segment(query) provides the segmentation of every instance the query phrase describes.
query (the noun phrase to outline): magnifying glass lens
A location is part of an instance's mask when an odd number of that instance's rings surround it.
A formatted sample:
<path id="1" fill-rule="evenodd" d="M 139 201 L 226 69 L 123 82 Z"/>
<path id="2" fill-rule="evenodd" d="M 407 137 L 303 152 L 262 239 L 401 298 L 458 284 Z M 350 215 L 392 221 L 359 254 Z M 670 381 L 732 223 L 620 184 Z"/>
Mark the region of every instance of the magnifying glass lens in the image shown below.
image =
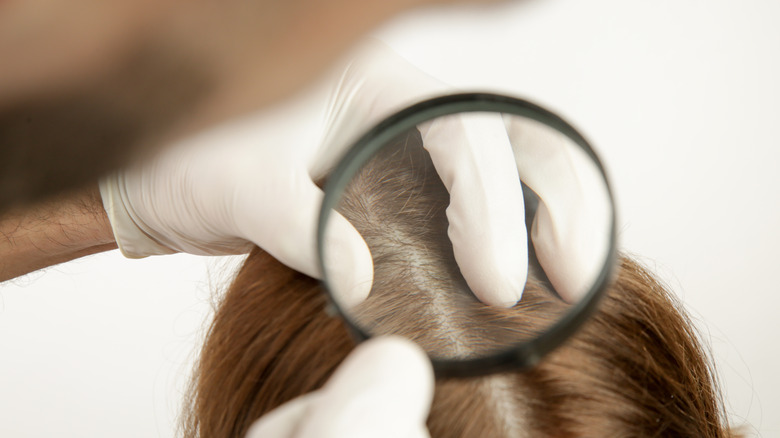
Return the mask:
<path id="1" fill-rule="evenodd" d="M 525 112 L 457 111 L 413 122 L 402 120 L 378 130 L 350 153 L 329 182 L 320 230 L 322 266 L 332 301 L 350 325 L 364 336 L 401 335 L 422 345 L 434 361 L 462 361 L 502 355 L 544 338 L 564 325 L 605 287 L 614 251 L 614 213 L 609 187 L 597 158 L 569 128 Z M 365 243 L 346 251 L 339 239 L 345 226 L 355 227 Z"/>

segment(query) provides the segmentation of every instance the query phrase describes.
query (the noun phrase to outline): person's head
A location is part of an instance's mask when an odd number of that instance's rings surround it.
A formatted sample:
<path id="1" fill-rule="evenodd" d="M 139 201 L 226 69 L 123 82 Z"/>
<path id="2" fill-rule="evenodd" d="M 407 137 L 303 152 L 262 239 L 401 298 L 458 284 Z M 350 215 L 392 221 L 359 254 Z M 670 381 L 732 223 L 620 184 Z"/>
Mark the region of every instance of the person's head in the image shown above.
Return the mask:
<path id="1" fill-rule="evenodd" d="M 432 437 L 565 437 L 642 436 L 721 437 L 732 436 L 727 427 L 711 365 L 692 327 L 677 301 L 645 270 L 627 258 L 621 258 L 616 279 L 597 311 L 580 332 L 530 371 L 496 374 L 478 378 L 438 380 L 428 425 Z M 317 281 L 288 269 L 258 249 L 252 252 L 219 305 L 200 358 L 182 428 L 186 437 L 242 437 L 254 420 L 283 403 L 320 387 L 355 345 L 342 322 L 326 313 L 326 297 Z M 364 169 L 348 193 L 351 202 L 340 210 L 365 237 L 375 262 L 375 281 L 385 284 L 386 293 L 373 295 L 360 306 L 362 314 L 371 314 L 389 326 L 418 327 L 403 333 L 432 350 L 447 354 L 473 354 L 458 343 L 459 333 L 472 322 L 459 319 L 457 308 L 483 306 L 469 294 L 441 295 L 431 273 L 442 272 L 448 280 L 456 267 L 450 248 L 430 224 L 445 221 L 446 194 L 417 135 L 411 135 L 381 154 Z M 533 274 L 522 300 L 512 309 L 485 309 L 483 318 L 506 320 L 506 332 L 496 334 L 496 345 L 511 332 L 540 330 L 568 306 L 545 287 Z"/>

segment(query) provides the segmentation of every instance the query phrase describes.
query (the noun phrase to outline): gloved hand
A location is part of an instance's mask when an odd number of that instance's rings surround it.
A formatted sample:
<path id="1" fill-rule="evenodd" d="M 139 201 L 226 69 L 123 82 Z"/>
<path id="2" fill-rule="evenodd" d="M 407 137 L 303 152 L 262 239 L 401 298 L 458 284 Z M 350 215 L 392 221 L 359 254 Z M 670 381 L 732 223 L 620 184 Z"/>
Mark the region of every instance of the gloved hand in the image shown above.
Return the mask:
<path id="1" fill-rule="evenodd" d="M 197 254 L 233 254 L 245 252 L 253 242 L 290 267 L 314 277 L 320 277 L 316 255 L 316 225 L 322 194 L 312 181 L 324 177 L 358 136 L 382 118 L 416 101 L 451 91 L 448 87 L 417 69 L 379 42 L 370 42 L 346 68 L 333 92 L 321 142 L 301 138 L 292 124 L 279 122 L 285 117 L 294 119 L 296 115 L 260 114 L 227 124 L 171 147 L 153 161 L 105 178 L 100 189 L 118 243 L 125 256 L 136 257 L 182 251 Z M 449 233 L 458 265 L 472 290 L 484 303 L 510 307 L 520 299 L 527 275 L 527 247 L 521 187 L 513 153 L 524 154 L 525 142 L 511 141 L 500 115 L 464 118 L 455 115 L 420 126 L 423 142 L 452 198 L 447 213 L 450 224 Z M 341 302 L 347 306 L 359 303 L 369 294 L 373 270 L 370 252 L 358 232 L 345 220 L 337 215 L 333 233 L 329 233 L 330 254 L 342 254 L 344 270 L 335 289 L 346 293 Z M 555 214 L 537 218 L 541 230 L 553 230 L 538 236 L 554 236 L 557 229 L 578 229 L 567 206 L 555 202 L 558 190 L 545 190 L 545 184 L 554 188 L 557 173 L 569 172 L 570 168 L 552 165 L 539 170 L 526 165 L 525 173 L 541 173 L 540 185 L 533 189 L 550 197 L 541 199 Z M 579 247 L 564 239 L 534 239 L 535 248 L 550 247 L 544 267 L 568 279 L 565 284 L 582 283 L 577 265 L 590 262 L 588 251 L 570 251 Z M 523 132 L 522 125 L 513 131 Z"/>
<path id="2" fill-rule="evenodd" d="M 298 124 L 302 103 L 264 113 L 254 114 L 202 133 L 165 149 L 153 159 L 111 175 L 100 182 L 101 195 L 120 249 L 125 256 L 132 258 L 181 252 L 203 255 L 242 254 L 257 244 L 285 264 L 312 277 L 319 277 L 316 249 L 316 225 L 323 193 L 313 182 L 311 170 L 320 149 L 317 140 L 301 133 Z M 329 243 L 353 269 L 351 278 L 358 284 L 369 284 L 373 274 L 372 260 L 366 244 L 354 228 L 340 216 L 334 216 L 334 230 Z M 312 106 L 312 102 L 304 99 L 303 106 Z M 322 106 L 323 98 L 314 101 Z"/>
<path id="3" fill-rule="evenodd" d="M 366 437 L 383 438 L 424 438 L 429 436 L 425 424 L 433 394 L 433 371 L 425 353 L 414 344 L 401 338 L 390 337 L 372 339 L 358 346 L 339 367 L 322 389 L 298 398 L 283 405 L 256 421 L 247 434 L 245 438 L 362 438 Z"/>
<path id="4" fill-rule="evenodd" d="M 575 302 L 586 293 L 600 271 L 608 249 L 611 206 L 603 181 L 586 156 L 563 134 L 538 122 L 521 117 L 471 113 L 467 115 L 450 115 L 419 126 L 424 147 L 429 153 L 439 175 L 450 194 L 450 204 L 447 210 L 450 237 L 458 267 L 472 290 L 484 303 L 500 306 L 513 306 L 521 297 L 527 275 L 527 237 L 521 179 L 541 198 L 532 229 L 531 236 L 539 261 L 556 290 L 566 301 Z M 345 70 L 329 106 L 323 152 L 341 155 L 343 146 L 353 144 L 359 135 L 388 115 L 424 99 L 454 92 L 452 88 L 419 70 L 378 40 L 365 42 L 359 54 Z M 318 160 L 317 174 L 327 174 L 325 166 L 334 160 Z"/>
<path id="5" fill-rule="evenodd" d="M 491 115 L 462 117 L 457 115 L 443 117 L 419 126 L 424 148 L 428 151 L 439 176 L 450 194 L 450 204 L 446 212 L 449 223 L 448 231 L 457 263 L 469 286 L 481 301 L 492 305 L 510 307 L 521 298 L 527 275 L 527 243 L 522 190 L 511 146 L 501 116 Z M 353 144 L 359 135 L 389 115 L 421 100 L 453 92 L 453 89 L 416 68 L 379 41 L 370 40 L 361 47 L 359 53 L 344 71 L 331 100 L 326 120 L 326 130 L 322 150 L 330 154 L 343 154 L 343 147 Z M 323 166 L 335 160 L 322 159 L 314 174 L 324 174 L 331 170 Z"/>
<path id="6" fill-rule="evenodd" d="M 101 193 L 119 246 L 124 255 L 133 257 L 180 252 L 215 255 L 243 253 L 253 242 L 287 265 L 315 278 L 320 276 L 316 255 L 316 226 L 322 194 L 312 181 L 324 177 L 360 133 L 376 122 L 400 108 L 431 95 L 445 92 L 445 86 L 413 67 L 381 43 L 372 43 L 345 70 L 328 107 L 325 132 L 321 142 L 303 141 L 275 115 L 259 114 L 222 126 L 168 148 L 154 160 L 110 176 L 101 182 Z M 448 214 L 457 260 L 470 285 L 485 303 L 508 306 L 515 304 L 522 294 L 526 273 L 526 232 L 516 225 L 523 222 L 522 193 L 501 118 L 497 116 L 474 122 L 455 119 L 422 127 L 425 147 L 431 152 L 434 164 L 451 193 L 452 202 Z M 369 294 L 373 270 L 370 252 L 361 237 L 347 221 L 340 217 L 328 244 L 336 248 L 346 270 L 336 290 L 349 292 L 342 303 L 354 306 Z M 479 236 L 471 230 L 484 230 Z"/>

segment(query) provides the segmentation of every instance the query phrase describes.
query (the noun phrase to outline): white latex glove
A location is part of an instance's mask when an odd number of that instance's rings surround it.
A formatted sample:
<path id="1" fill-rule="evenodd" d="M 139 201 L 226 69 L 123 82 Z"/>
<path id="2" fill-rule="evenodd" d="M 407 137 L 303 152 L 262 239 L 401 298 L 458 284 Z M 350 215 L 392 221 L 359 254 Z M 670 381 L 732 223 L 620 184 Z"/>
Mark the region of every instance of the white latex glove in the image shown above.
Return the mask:
<path id="1" fill-rule="evenodd" d="M 320 278 L 316 254 L 316 226 L 322 194 L 312 181 L 325 176 L 357 137 L 384 117 L 412 103 L 446 91 L 448 87 L 424 74 L 379 42 L 370 42 L 344 71 L 327 108 L 324 138 L 319 141 L 303 141 L 283 114 L 260 114 L 227 124 L 173 146 L 148 163 L 110 176 L 101 183 L 101 193 L 120 249 L 128 258 L 180 252 L 215 255 L 243 253 L 252 241 L 285 264 L 308 275 Z M 522 226 L 524 217 L 521 188 L 508 139 L 500 116 L 466 120 L 455 116 L 421 127 L 423 142 L 451 195 L 451 204 L 447 211 L 456 258 L 466 280 L 481 300 L 489 304 L 511 307 L 520 299 L 527 275 L 526 232 Z M 370 253 L 361 236 L 340 216 L 327 243 L 336 249 L 341 268 L 335 289 L 342 293 L 342 305 L 355 306 L 368 296 L 374 272 Z"/>
<path id="2" fill-rule="evenodd" d="M 612 222 L 612 206 L 604 180 L 588 156 L 568 138 L 561 133 L 547 126 L 529 119 L 507 116 L 505 123 L 515 154 L 519 172 L 523 181 L 539 196 L 540 202 L 531 231 L 531 236 L 538 260 L 556 291 L 568 302 L 576 302 L 586 294 L 600 272 L 607 256 Z"/>
<path id="3" fill-rule="evenodd" d="M 128 258 L 183 251 L 195 254 L 235 254 L 245 252 L 253 242 L 290 267 L 316 278 L 320 277 L 316 253 L 316 226 L 322 194 L 312 181 L 325 176 L 357 137 L 387 115 L 425 98 L 450 92 L 450 88 L 409 64 L 383 44 L 374 41 L 366 44 L 343 72 L 328 104 L 323 138 L 301 137 L 294 110 L 253 115 L 208 131 L 165 150 L 157 159 L 108 177 L 101 184 L 101 192 L 119 247 Z M 420 126 L 423 142 L 452 198 L 447 213 L 456 260 L 469 286 L 484 303 L 508 307 L 520 300 L 527 274 L 527 244 L 519 170 L 538 183 L 533 187 L 555 218 L 539 229 L 553 232 L 536 233 L 534 243 L 538 253 L 548 252 L 543 264 L 554 284 L 562 286 L 561 295 L 576 298 L 582 282 L 580 265 L 594 261 L 586 247 L 568 245 L 565 238 L 551 239 L 556 230 L 580 230 L 566 235 L 587 235 L 567 204 L 554 188 L 557 175 L 567 178 L 568 166 L 536 167 L 523 158 L 527 144 L 510 138 L 501 116 L 467 117 L 453 115 Z M 341 271 L 335 280 L 343 306 L 359 304 L 370 292 L 373 269 L 370 253 L 361 237 L 348 222 L 338 215 L 328 236 L 329 254 L 339 254 Z M 518 170 L 513 153 L 530 165 Z M 306 105 L 322 107 L 322 100 L 312 99 Z M 578 203 L 578 208 L 588 210 L 588 204 Z M 595 234 L 595 241 L 607 235 Z"/>
<path id="4" fill-rule="evenodd" d="M 300 397 L 281 406 L 255 422 L 245 438 L 429 438 L 425 423 L 433 396 L 433 371 L 425 353 L 410 341 L 394 337 L 372 339 L 358 346 L 340 366 L 321 390 Z"/>
<path id="5" fill-rule="evenodd" d="M 315 97 L 233 121 L 166 148 L 153 159 L 105 178 L 101 183 L 101 195 L 118 244 L 124 255 L 133 258 L 178 252 L 206 255 L 238 254 L 247 252 L 254 242 L 283 263 L 312 277 L 320 277 L 316 249 L 316 226 L 323 193 L 312 181 L 322 176 L 311 172 L 320 150 L 316 135 L 300 132 L 300 118 L 306 107 L 316 106 L 320 112 L 326 97 Z M 358 303 L 369 293 L 373 271 L 371 255 L 361 236 L 343 217 L 335 214 L 328 244 L 350 270 L 348 276 L 340 280 L 348 285 L 343 289 L 356 291 Z"/>

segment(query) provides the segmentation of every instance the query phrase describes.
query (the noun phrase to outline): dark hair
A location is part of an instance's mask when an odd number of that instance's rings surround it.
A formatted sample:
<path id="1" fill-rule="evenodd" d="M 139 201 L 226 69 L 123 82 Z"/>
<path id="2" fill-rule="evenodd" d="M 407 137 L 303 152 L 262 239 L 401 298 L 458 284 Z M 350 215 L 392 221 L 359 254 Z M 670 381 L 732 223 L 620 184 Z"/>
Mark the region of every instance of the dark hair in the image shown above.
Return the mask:
<path id="1" fill-rule="evenodd" d="M 496 374 L 479 378 L 438 380 L 428 425 L 432 437 L 513 437 L 520 436 L 581 437 L 628 436 L 730 437 L 712 365 L 680 303 L 638 264 L 624 257 L 620 260 L 616 281 L 608 291 L 598 311 L 573 338 L 530 371 Z M 341 321 L 325 313 L 326 298 L 317 281 L 288 269 L 257 248 L 249 256 L 220 303 L 209 330 L 193 380 L 182 423 L 185 438 L 243 437 L 253 421 L 281 404 L 320 387 L 355 345 Z M 419 268 L 420 258 L 403 255 L 447 240 L 431 235 L 424 223 L 445 220 L 445 205 L 436 200 L 443 189 L 417 134 L 409 136 L 365 166 L 342 212 L 365 237 L 375 261 L 375 279 L 415 295 L 415 299 L 394 299 L 407 308 L 390 313 L 420 324 L 431 320 L 430 296 L 436 289 L 435 280 L 417 281 L 412 271 Z M 556 312 L 565 311 L 566 305 L 532 276 L 520 304 L 510 309 L 486 309 L 484 318 L 506 318 L 508 326 L 523 324 L 523 330 L 540 330 Z M 468 323 L 452 316 L 445 326 L 427 322 L 422 329 L 406 333 L 429 348 L 448 348 L 446 329 Z M 446 257 L 452 248 L 433 248 L 433 257 L 424 259 L 425 270 L 451 270 L 455 261 Z M 378 312 L 390 297 L 373 295 L 362 305 L 364 312 Z M 473 297 L 448 296 L 447 306 L 481 306 Z M 392 239 L 386 234 L 388 214 L 405 211 L 393 232 Z M 513 315 L 548 315 L 535 321 Z M 535 306 L 535 313 L 523 312 L 527 306 Z M 396 317 L 385 323 L 397 324 Z"/>

